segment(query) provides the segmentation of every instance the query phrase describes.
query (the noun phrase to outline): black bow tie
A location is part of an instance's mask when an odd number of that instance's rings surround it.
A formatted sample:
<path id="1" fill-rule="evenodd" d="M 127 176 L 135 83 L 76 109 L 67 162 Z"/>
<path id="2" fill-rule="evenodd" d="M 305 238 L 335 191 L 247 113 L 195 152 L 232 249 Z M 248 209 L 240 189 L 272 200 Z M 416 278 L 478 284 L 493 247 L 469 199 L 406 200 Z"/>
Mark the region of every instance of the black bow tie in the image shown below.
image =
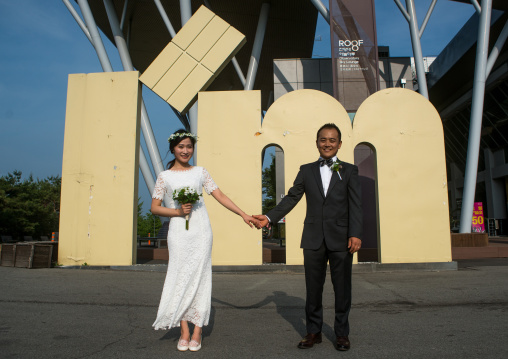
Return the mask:
<path id="1" fill-rule="evenodd" d="M 325 164 L 329 167 L 331 167 L 332 166 L 334 162 L 333 159 L 329 158 L 331 159 L 321 159 L 320 158 L 319 163 L 321 167 L 325 165 Z"/>

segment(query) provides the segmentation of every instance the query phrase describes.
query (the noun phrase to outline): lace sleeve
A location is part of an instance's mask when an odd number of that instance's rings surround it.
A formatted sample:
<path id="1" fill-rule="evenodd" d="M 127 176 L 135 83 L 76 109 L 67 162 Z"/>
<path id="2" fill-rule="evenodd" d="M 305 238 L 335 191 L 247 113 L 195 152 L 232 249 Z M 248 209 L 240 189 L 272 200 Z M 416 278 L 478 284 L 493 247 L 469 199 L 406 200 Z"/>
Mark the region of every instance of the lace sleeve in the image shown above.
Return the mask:
<path id="1" fill-rule="evenodd" d="M 162 177 L 162 173 L 161 172 L 158 176 L 154 189 L 152 196 L 153 199 L 163 200 L 165 191 L 166 191 L 166 185 Z"/>
<path id="2" fill-rule="evenodd" d="M 211 177 L 207 170 L 204 167 L 203 169 L 203 186 L 207 194 L 210 195 L 214 190 L 218 188 L 218 187 Z"/>

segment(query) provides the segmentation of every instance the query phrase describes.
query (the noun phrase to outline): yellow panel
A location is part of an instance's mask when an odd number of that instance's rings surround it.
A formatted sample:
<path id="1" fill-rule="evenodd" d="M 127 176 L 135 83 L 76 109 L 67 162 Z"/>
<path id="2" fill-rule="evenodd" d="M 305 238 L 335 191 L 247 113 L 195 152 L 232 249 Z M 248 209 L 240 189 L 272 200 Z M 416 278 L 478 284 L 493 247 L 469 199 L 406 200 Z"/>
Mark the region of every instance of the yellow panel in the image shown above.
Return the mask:
<path id="1" fill-rule="evenodd" d="M 185 53 L 180 56 L 176 62 L 166 73 L 155 86 L 152 90 L 165 100 L 167 100 L 181 84 L 197 65 L 196 61 L 186 54 Z"/>
<path id="2" fill-rule="evenodd" d="M 279 144 L 284 152 L 286 191 L 290 188 L 299 169 L 300 165 L 317 160 L 319 154 L 315 145 L 315 133 L 324 122 L 330 122 L 331 117 L 343 129 L 343 136 L 351 138 L 352 131 L 348 115 L 341 105 L 332 97 L 317 91 L 301 90 L 305 93 L 294 92 L 282 97 L 274 103 L 266 114 L 261 128 L 261 97 L 258 91 L 199 92 L 198 116 L 199 150 L 198 164 L 207 168 L 221 189 L 226 194 L 247 213 L 259 214 L 261 210 L 262 193 L 261 188 L 261 155 L 263 148 L 274 143 Z M 224 212 L 221 206 L 213 198 L 205 197 L 206 203 L 214 232 L 214 245 L 212 259 L 214 265 L 246 265 L 262 263 L 262 231 L 251 231 L 242 222 Z M 300 243 L 305 213 L 305 197 L 300 202 L 286 218 L 286 263 L 292 265 L 304 264 Z M 241 173 L 241 181 L 231 174 L 231 163 L 234 163 L 234 173 Z M 352 159 L 352 151 L 346 150 L 341 157 Z M 321 118 L 323 123 L 309 120 L 309 118 Z"/>
<path id="3" fill-rule="evenodd" d="M 187 49 L 186 52 L 191 56 L 197 61 L 201 61 L 207 53 L 221 37 L 225 33 L 229 26 L 230 25 L 219 17 L 215 16 L 208 24 Z"/>
<path id="4" fill-rule="evenodd" d="M 177 60 L 182 54 L 182 50 L 172 43 L 170 42 L 145 71 L 140 77 L 140 81 L 144 83 L 148 87 L 152 89 L 168 70 Z"/>
<path id="5" fill-rule="evenodd" d="M 162 98 L 181 112 L 186 112 L 196 100 L 198 92 L 205 90 L 245 42 L 245 37 L 223 20 L 202 5 L 198 10 L 178 33 L 173 40 L 147 69 L 140 79 L 146 85 Z M 203 67 L 197 64 L 204 59 L 207 64 Z M 198 70 L 190 76 L 193 69 Z"/>
<path id="6" fill-rule="evenodd" d="M 183 50 L 186 50 L 189 46 L 205 27 L 212 19 L 216 15 L 208 9 L 202 5 L 193 15 L 188 21 L 185 25 L 177 34 L 173 39 L 172 42 Z"/>
<path id="7" fill-rule="evenodd" d="M 354 148 L 361 143 L 368 143 L 375 148 L 377 158 L 379 223 L 381 263 L 450 262 L 451 256 L 446 175 L 442 122 L 437 112 L 430 102 L 420 95 L 405 89 L 386 89 L 373 94 L 360 107 L 355 117 L 353 128 L 345 109 L 332 97 L 316 90 L 300 90 L 291 92 L 278 99 L 269 109 L 260 127 L 260 96 L 258 91 L 199 92 L 199 165 L 207 167 L 221 189 L 247 213 L 259 213 L 261 201 L 261 152 L 268 144 L 278 144 L 284 152 L 286 191 L 290 188 L 301 164 L 316 161 L 318 154 L 314 140 L 317 129 L 324 123 L 335 122 L 342 131 L 342 146 L 338 154 L 340 159 L 350 163 L 354 162 Z M 228 216 L 216 201 L 208 197 L 206 201 L 214 231 L 214 245 L 212 258 L 214 265 L 238 265 L 261 264 L 261 232 L 254 233 L 233 217 Z M 305 214 L 305 198 L 286 217 L 286 263 L 293 265 L 303 264 L 302 251 L 299 247 Z M 237 177 L 231 175 L 231 163 L 235 164 L 234 173 L 241 173 L 240 186 Z M 317 117 L 317 122 L 308 120 Z M 217 141 L 224 138 L 228 141 Z"/>
<path id="8" fill-rule="evenodd" d="M 438 113 L 429 101 L 417 93 L 406 89 L 389 88 L 373 94 L 362 103 L 354 119 L 354 143 L 369 143 L 376 149 L 378 180 L 379 235 L 381 259 L 382 263 L 439 262 L 451 262 L 451 253 L 447 181 L 442 123 Z"/>
<path id="9" fill-rule="evenodd" d="M 233 27 L 229 27 L 222 37 L 218 40 L 214 47 L 208 52 L 202 61 L 202 64 L 214 73 L 219 73 L 222 69 L 229 61 L 241 48 L 245 44 L 246 40 L 245 36 Z"/>
<path id="10" fill-rule="evenodd" d="M 136 240 L 137 224 L 139 131 L 141 91 L 137 72 L 111 72 L 106 73 L 83 75 L 69 75 L 69 82 L 65 126 L 60 215 L 59 256 L 58 263 L 65 265 L 131 265 L 136 263 Z"/>
<path id="11" fill-rule="evenodd" d="M 206 168 L 221 190 L 237 205 L 248 214 L 257 214 L 261 212 L 261 173 L 262 169 L 261 152 L 256 146 L 255 134 L 259 129 L 261 121 L 261 91 L 229 91 L 225 92 L 199 92 L 198 118 L 199 150 L 198 165 Z M 245 225 L 240 217 L 222 207 L 212 196 L 204 196 L 214 235 L 214 242 L 212 252 L 212 264 L 217 265 L 262 265 L 262 237 L 261 230 L 251 229 Z"/>
<path id="12" fill-rule="evenodd" d="M 194 104 L 197 99 L 198 92 L 207 88 L 213 79 L 212 76 L 213 74 L 203 66 L 199 65 L 194 68 L 194 69 L 190 75 L 183 81 L 181 85 L 171 96 L 167 101 L 172 106 L 182 113 L 186 113 L 190 107 Z"/>

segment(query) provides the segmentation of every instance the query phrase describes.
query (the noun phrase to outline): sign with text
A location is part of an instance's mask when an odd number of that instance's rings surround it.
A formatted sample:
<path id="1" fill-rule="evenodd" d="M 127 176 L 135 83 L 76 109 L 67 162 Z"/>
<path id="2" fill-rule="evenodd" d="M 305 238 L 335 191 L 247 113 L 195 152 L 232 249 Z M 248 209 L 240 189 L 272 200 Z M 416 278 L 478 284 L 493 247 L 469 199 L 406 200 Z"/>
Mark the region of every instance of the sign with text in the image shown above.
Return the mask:
<path id="1" fill-rule="evenodd" d="M 472 231 L 475 232 L 480 233 L 484 233 L 485 231 L 484 219 L 483 208 L 483 203 L 481 202 L 475 202 L 474 205 L 473 215 L 472 222 Z"/>
<path id="2" fill-rule="evenodd" d="M 334 96 L 345 108 L 349 112 L 356 112 L 360 104 L 369 96 L 379 90 L 379 69 L 374 4 L 374 0 L 330 0 L 331 36 Z"/>

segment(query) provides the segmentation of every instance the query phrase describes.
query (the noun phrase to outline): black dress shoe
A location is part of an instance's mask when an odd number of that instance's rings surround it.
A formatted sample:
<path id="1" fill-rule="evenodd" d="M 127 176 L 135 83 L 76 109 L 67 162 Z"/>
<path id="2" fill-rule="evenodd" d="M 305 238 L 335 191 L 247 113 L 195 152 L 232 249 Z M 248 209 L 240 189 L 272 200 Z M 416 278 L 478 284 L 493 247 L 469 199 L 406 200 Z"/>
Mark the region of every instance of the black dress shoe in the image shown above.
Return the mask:
<path id="1" fill-rule="evenodd" d="M 321 331 L 320 333 L 314 334 L 307 334 L 299 343 L 297 348 L 304 349 L 312 348 L 314 344 L 318 344 L 322 342 L 322 336 Z"/>
<path id="2" fill-rule="evenodd" d="M 337 347 L 336 349 L 340 351 L 345 351 L 349 350 L 351 345 L 349 340 L 348 337 L 349 336 L 337 336 L 337 341 L 336 339 Z"/>

